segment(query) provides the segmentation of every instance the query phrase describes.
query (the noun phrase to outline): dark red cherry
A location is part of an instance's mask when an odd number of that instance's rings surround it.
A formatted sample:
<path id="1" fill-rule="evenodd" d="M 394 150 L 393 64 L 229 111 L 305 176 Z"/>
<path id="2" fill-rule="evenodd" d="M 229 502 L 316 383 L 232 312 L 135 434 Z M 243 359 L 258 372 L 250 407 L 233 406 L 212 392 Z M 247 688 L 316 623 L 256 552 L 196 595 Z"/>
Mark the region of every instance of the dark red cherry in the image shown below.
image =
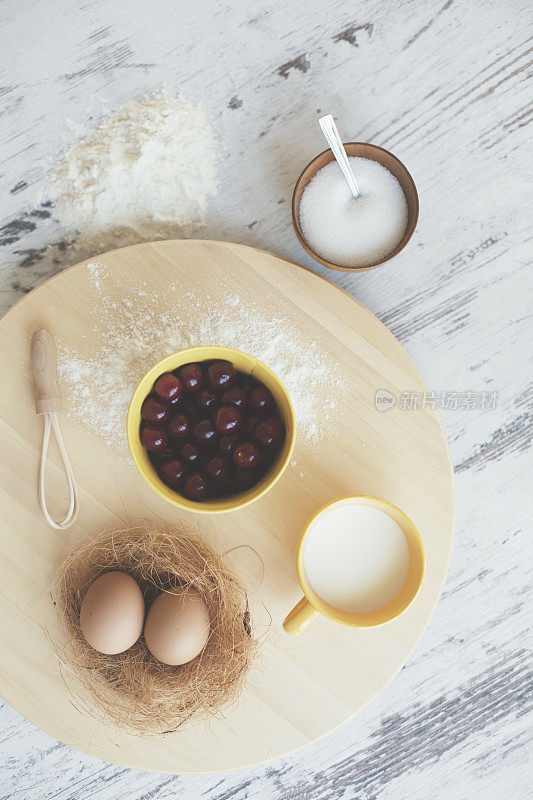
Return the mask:
<path id="1" fill-rule="evenodd" d="M 143 403 L 141 409 L 141 418 L 147 422 L 154 423 L 163 423 L 170 417 L 170 409 L 167 403 L 152 394 Z"/>
<path id="2" fill-rule="evenodd" d="M 224 405 L 232 405 L 241 410 L 246 404 L 247 396 L 245 391 L 240 386 L 232 386 L 224 391 L 222 395 L 222 401 Z"/>
<path id="3" fill-rule="evenodd" d="M 254 386 L 255 384 L 251 376 L 247 375 L 239 375 L 237 379 L 238 383 L 245 393 L 247 395 Z"/>
<path id="4" fill-rule="evenodd" d="M 251 410 L 263 412 L 269 410 L 273 405 L 273 397 L 269 390 L 261 385 L 253 388 L 248 395 L 248 405 Z"/>
<path id="5" fill-rule="evenodd" d="M 209 409 L 214 407 L 217 401 L 217 397 L 213 391 L 207 388 L 200 391 L 196 396 L 196 405 L 200 410 L 205 411 Z"/>
<path id="6" fill-rule="evenodd" d="M 196 444 L 192 442 L 185 442 L 177 451 L 181 459 L 188 465 L 197 464 L 199 460 L 201 455 L 200 450 Z"/>
<path id="7" fill-rule="evenodd" d="M 202 370 L 199 364 L 192 363 L 184 366 L 179 370 L 178 375 L 186 392 L 194 392 L 198 391 L 202 388 L 204 381 Z"/>
<path id="8" fill-rule="evenodd" d="M 206 469 L 209 476 L 214 483 L 220 483 L 226 480 L 229 476 L 232 468 L 229 458 L 222 456 L 213 456 L 206 462 Z"/>
<path id="9" fill-rule="evenodd" d="M 245 418 L 244 423 L 244 433 L 249 436 L 253 437 L 258 424 L 260 423 L 261 419 L 258 415 L 253 414 Z"/>
<path id="10" fill-rule="evenodd" d="M 238 442 L 238 438 L 237 435 L 228 434 L 221 436 L 218 443 L 221 451 L 226 454 L 230 454 Z"/>
<path id="11" fill-rule="evenodd" d="M 215 427 L 210 419 L 202 419 L 194 425 L 194 438 L 201 443 L 209 443 L 213 441 L 216 435 Z"/>
<path id="12" fill-rule="evenodd" d="M 242 420 L 241 414 L 239 410 L 233 406 L 222 406 L 216 410 L 214 417 L 214 421 L 216 429 L 219 433 L 225 434 L 237 432 L 241 426 Z"/>
<path id="13" fill-rule="evenodd" d="M 237 467 L 243 469 L 250 469 L 258 465 L 260 460 L 260 453 L 257 445 L 252 442 L 243 442 L 235 447 L 232 454 L 233 460 Z"/>
<path id="14" fill-rule="evenodd" d="M 167 424 L 167 430 L 170 436 L 176 439 L 180 439 L 185 437 L 188 435 L 190 428 L 190 421 L 186 414 L 178 412 L 172 416 Z"/>
<path id="15" fill-rule="evenodd" d="M 154 465 L 158 467 L 166 461 L 170 460 L 174 458 L 173 452 L 169 449 L 166 449 L 163 451 L 152 452 L 150 455 L 151 460 Z"/>
<path id="16" fill-rule="evenodd" d="M 235 367 L 228 361 L 221 360 L 215 361 L 207 367 L 207 376 L 209 385 L 215 389 L 224 389 L 230 387 L 234 382 L 236 374 Z"/>
<path id="17" fill-rule="evenodd" d="M 141 431 L 140 438 L 142 444 L 148 451 L 153 452 L 164 450 L 166 448 L 168 439 L 167 435 L 164 429 L 158 426 L 147 426 Z"/>
<path id="18" fill-rule="evenodd" d="M 209 491 L 209 483 L 207 478 L 203 473 L 195 472 L 188 475 L 185 479 L 183 487 L 183 492 L 186 497 L 192 500 L 200 500 L 205 498 Z"/>
<path id="19" fill-rule="evenodd" d="M 269 417 L 259 423 L 255 430 L 255 436 L 258 442 L 265 448 L 272 448 L 277 446 L 281 439 L 282 433 L 282 429 L 280 421 L 275 417 Z"/>
<path id="20" fill-rule="evenodd" d="M 191 421 L 198 421 L 204 414 L 200 410 L 197 405 L 193 402 L 191 402 L 184 406 L 182 410 L 188 415 Z"/>
<path id="21" fill-rule="evenodd" d="M 181 482 L 185 473 L 185 466 L 182 460 L 176 459 L 171 459 L 162 464 L 159 470 L 159 474 L 162 480 L 168 485 L 172 487 L 178 486 Z"/>
<path id="22" fill-rule="evenodd" d="M 249 469 L 240 469 L 240 468 L 235 471 L 234 481 L 236 488 L 241 491 L 245 491 L 255 485 L 258 481 L 260 476 L 257 470 L 253 468 Z"/>
<path id="23" fill-rule="evenodd" d="M 160 398 L 168 402 L 179 402 L 183 395 L 183 388 L 179 379 L 172 373 L 167 372 L 161 375 L 156 381 L 154 385 L 154 391 Z"/>

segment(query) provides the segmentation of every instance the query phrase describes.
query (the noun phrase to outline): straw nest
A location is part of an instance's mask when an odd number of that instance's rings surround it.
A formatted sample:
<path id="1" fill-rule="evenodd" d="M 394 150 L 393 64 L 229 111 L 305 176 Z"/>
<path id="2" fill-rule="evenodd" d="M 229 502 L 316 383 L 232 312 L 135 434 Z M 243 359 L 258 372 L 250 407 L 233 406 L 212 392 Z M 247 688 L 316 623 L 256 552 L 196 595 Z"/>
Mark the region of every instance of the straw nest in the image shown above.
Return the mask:
<path id="1" fill-rule="evenodd" d="M 85 711 L 130 732 L 144 734 L 172 732 L 189 719 L 220 715 L 222 708 L 239 697 L 258 647 L 252 633 L 246 593 L 239 581 L 223 563 L 221 557 L 198 537 L 177 526 L 138 523 L 128 526 L 106 530 L 95 538 L 82 543 L 60 567 L 52 591 L 64 635 L 64 643 L 55 646 L 63 668 L 80 682 L 93 701 L 86 701 L 77 693 Z M 144 596 L 147 610 L 160 591 L 190 585 L 200 593 L 209 608 L 212 629 L 207 644 L 199 656 L 183 666 L 168 666 L 156 660 L 147 649 L 143 636 L 126 652 L 116 655 L 99 654 L 85 641 L 79 626 L 81 602 L 91 582 L 100 575 L 111 570 L 121 570 L 131 575 L 138 583 Z"/>

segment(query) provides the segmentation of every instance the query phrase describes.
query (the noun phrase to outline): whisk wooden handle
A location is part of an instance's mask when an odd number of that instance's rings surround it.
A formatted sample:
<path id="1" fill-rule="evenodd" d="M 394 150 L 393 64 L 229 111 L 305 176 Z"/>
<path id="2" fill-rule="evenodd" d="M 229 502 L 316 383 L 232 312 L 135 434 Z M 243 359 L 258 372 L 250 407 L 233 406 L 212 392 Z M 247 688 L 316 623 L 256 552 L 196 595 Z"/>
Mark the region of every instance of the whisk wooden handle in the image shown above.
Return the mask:
<path id="1" fill-rule="evenodd" d="M 57 370 L 56 350 L 53 338 L 49 331 L 42 329 L 34 332 L 31 342 L 30 352 L 35 385 L 35 402 L 37 415 L 61 411 L 60 395 Z"/>

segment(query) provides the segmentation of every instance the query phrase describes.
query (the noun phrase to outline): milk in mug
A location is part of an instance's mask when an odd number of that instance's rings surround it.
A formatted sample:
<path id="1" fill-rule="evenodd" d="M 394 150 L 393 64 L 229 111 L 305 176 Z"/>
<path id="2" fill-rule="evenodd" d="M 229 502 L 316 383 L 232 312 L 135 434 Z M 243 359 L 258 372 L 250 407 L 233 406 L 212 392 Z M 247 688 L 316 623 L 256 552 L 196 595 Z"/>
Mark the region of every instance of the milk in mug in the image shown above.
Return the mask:
<path id="1" fill-rule="evenodd" d="M 378 608 L 389 602 L 401 589 L 407 577 L 410 561 L 409 547 L 402 529 L 390 515 L 377 508 L 356 502 L 348 502 L 333 507 L 312 523 L 305 545 L 303 564 L 307 578 L 313 589 L 322 600 L 341 611 L 355 613 L 364 613 Z"/>

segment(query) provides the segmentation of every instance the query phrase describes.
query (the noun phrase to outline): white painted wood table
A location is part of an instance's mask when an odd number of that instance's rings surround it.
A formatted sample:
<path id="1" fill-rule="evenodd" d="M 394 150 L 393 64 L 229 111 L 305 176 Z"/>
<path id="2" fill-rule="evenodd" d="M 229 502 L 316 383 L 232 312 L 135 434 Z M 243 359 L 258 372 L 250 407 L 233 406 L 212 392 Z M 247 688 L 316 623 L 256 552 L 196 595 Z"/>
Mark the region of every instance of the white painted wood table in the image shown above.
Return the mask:
<path id="1" fill-rule="evenodd" d="M 92 96 L 106 99 L 110 108 L 162 85 L 203 103 L 214 123 L 225 154 L 221 168 L 222 190 L 212 204 L 203 236 L 260 246 L 327 274 L 304 255 L 290 227 L 290 195 L 299 170 L 323 145 L 316 121 L 318 109 L 335 114 L 344 138 L 377 143 L 391 150 L 405 162 L 417 182 L 421 203 L 420 223 L 411 244 L 391 263 L 365 275 L 326 274 L 379 316 L 403 344 L 435 394 L 449 438 L 456 475 L 457 525 L 451 568 L 444 594 L 428 629 L 406 667 L 373 703 L 346 725 L 312 746 L 266 766 L 220 775 L 170 776 L 130 771 L 79 754 L 37 730 L 4 703 L 1 709 L 1 798 L 129 799 L 182 797 L 214 800 L 251 798 L 341 800 L 501 797 L 516 800 L 530 796 L 526 758 L 531 757 L 527 714 L 531 696 L 528 574 L 531 510 L 531 286 L 527 222 L 531 174 L 526 148 L 531 111 L 527 92 L 532 16 L 528 0 L 460 3 L 456 0 L 332 2 L 208 2 L 68 0 L 51 4 L 5 0 L 0 9 L 1 62 L 0 151 L 2 182 L 0 292 L 1 312 L 44 279 L 76 260 L 64 232 L 35 193 L 46 184 L 47 164 L 60 150 L 66 117 L 85 124 Z"/>

